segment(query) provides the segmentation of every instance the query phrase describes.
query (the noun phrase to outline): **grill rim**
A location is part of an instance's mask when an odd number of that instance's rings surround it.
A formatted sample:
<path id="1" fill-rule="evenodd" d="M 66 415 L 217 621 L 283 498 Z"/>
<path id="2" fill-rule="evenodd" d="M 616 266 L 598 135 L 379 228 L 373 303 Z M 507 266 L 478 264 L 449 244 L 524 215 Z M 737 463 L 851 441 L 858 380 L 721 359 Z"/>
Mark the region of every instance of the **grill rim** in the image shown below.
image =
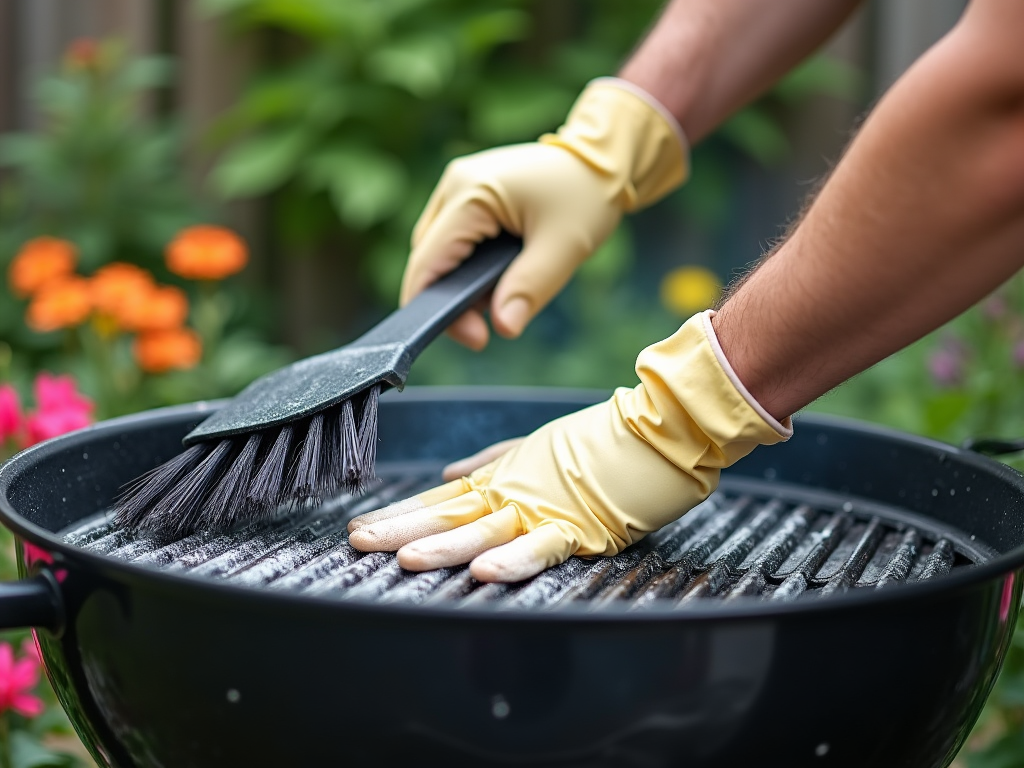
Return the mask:
<path id="1" fill-rule="evenodd" d="M 852 590 L 826 599 L 777 603 L 757 598 L 738 598 L 725 605 L 696 602 L 684 608 L 653 605 L 644 612 L 629 612 L 629 605 L 611 605 L 599 612 L 589 612 L 585 606 L 567 606 L 559 611 L 499 611 L 489 607 L 421 606 L 354 601 L 342 602 L 328 597 L 258 589 L 219 580 L 202 579 L 117 560 L 66 543 L 57 535 L 18 514 L 7 495 L 12 485 L 40 460 L 74 450 L 127 429 L 149 429 L 181 421 L 184 416 L 200 421 L 226 401 L 216 400 L 157 409 L 108 420 L 25 449 L 0 467 L 0 521 L 20 538 L 53 553 L 56 567 L 75 567 L 78 562 L 105 577 L 128 584 L 186 591 L 182 595 L 199 600 L 223 597 L 246 604 L 267 602 L 276 609 L 330 611 L 352 616 L 402 617 L 461 622 L 535 622 L 580 625 L 616 624 L 624 621 L 632 625 L 765 618 L 810 614 L 819 615 L 911 601 L 916 604 L 949 596 L 1024 568 L 1024 544 L 998 555 L 983 564 L 947 574 L 940 579 L 892 585 L 883 590 Z M 840 429 L 944 454 L 971 468 L 1012 485 L 1024 495 L 1024 475 L 1006 465 L 967 450 L 930 439 L 847 418 L 807 413 L 796 418 L 807 429 L 817 426 Z M 440 399 L 482 402 L 529 401 L 576 403 L 583 407 L 608 396 L 606 391 L 551 388 L 418 387 L 396 396 L 406 402 L 432 403 Z M 872 501 L 851 495 L 850 500 Z M 96 510 L 76 518 L 82 520 Z"/>

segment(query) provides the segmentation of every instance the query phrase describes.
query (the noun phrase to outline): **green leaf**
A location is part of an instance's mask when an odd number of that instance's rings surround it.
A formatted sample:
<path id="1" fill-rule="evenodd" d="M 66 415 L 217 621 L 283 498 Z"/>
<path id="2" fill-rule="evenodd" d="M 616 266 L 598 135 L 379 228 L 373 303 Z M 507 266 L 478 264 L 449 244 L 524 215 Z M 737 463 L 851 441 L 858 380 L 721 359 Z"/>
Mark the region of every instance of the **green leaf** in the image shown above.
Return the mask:
<path id="1" fill-rule="evenodd" d="M 69 755 L 52 752 L 33 739 L 29 734 L 19 730 L 10 732 L 10 743 L 11 759 L 13 768 L 71 768 L 74 764 L 74 759 Z"/>
<path id="2" fill-rule="evenodd" d="M 461 36 L 466 50 L 473 54 L 486 53 L 499 44 L 525 39 L 528 35 L 530 30 L 530 17 L 526 12 L 516 9 L 502 9 L 478 14 L 462 25 Z"/>
<path id="3" fill-rule="evenodd" d="M 952 391 L 938 394 L 924 400 L 924 421 L 926 430 L 930 434 L 944 434 L 956 423 L 965 416 L 972 406 L 974 398 L 966 392 Z"/>
<path id="4" fill-rule="evenodd" d="M 333 206 L 344 223 L 354 229 L 361 230 L 386 219 L 399 209 L 409 188 L 408 176 L 402 163 L 395 157 L 371 147 L 353 142 L 348 144 L 338 144 L 307 159 L 305 177 L 314 188 L 326 188 L 331 198 Z"/>
<path id="5" fill-rule="evenodd" d="M 590 258 L 582 264 L 577 273 L 581 279 L 586 280 L 598 281 L 607 284 L 611 284 L 627 275 L 633 261 L 632 239 L 629 234 L 627 226 L 623 223 L 612 233 Z"/>
<path id="6" fill-rule="evenodd" d="M 168 57 L 150 56 L 133 61 L 126 69 L 123 76 L 125 84 L 130 88 L 143 89 L 149 89 L 169 85 L 173 80 L 175 67 L 172 60 Z"/>
<path id="7" fill-rule="evenodd" d="M 455 73 L 456 57 L 451 40 L 446 36 L 432 34 L 413 36 L 381 47 L 372 53 L 365 62 L 365 70 L 371 79 L 399 87 L 419 98 L 430 98 L 441 92 Z"/>
<path id="8" fill-rule="evenodd" d="M 825 95 L 849 101 L 860 99 L 864 89 L 864 75 L 846 62 L 832 57 L 822 55 L 811 58 L 792 71 L 776 86 L 772 93 L 790 104 L 799 103 L 812 96 Z"/>
<path id="9" fill-rule="evenodd" d="M 468 106 L 470 130 L 473 137 L 483 144 L 498 144 L 533 139 L 543 132 L 553 130 L 563 121 L 575 97 L 573 92 L 556 84 L 532 79 L 515 79 L 488 83 L 480 89 Z"/>
<path id="10" fill-rule="evenodd" d="M 761 109 L 754 105 L 738 112 L 720 128 L 721 133 L 741 149 L 764 166 L 773 166 L 785 159 L 789 152 L 789 142 L 780 127 Z"/>
<path id="11" fill-rule="evenodd" d="M 213 170 L 211 180 L 214 188 L 222 197 L 229 199 L 254 196 L 268 192 L 280 186 L 294 174 L 309 144 L 310 139 L 304 127 L 300 125 L 284 130 L 255 136 L 236 145 L 224 155 Z"/>
<path id="12" fill-rule="evenodd" d="M 327 40 L 349 32 L 368 34 L 375 14 L 366 2 L 329 0 L 256 0 L 239 9 L 244 12 L 246 23 L 251 26 L 264 25 L 278 27 L 309 38 Z"/>

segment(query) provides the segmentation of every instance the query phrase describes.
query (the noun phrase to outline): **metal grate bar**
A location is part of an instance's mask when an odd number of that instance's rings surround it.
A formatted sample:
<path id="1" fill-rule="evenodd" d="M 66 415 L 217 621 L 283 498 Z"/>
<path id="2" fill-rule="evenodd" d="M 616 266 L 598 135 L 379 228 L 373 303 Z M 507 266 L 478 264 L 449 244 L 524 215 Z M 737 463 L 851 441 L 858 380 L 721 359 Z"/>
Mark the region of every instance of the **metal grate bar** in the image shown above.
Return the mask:
<path id="1" fill-rule="evenodd" d="M 683 606 L 696 599 L 716 596 L 728 585 L 734 582 L 741 574 L 736 568 L 779 520 L 783 504 L 776 500 L 772 500 L 747 523 L 734 533 L 724 545 L 722 551 L 704 564 L 712 566 L 704 571 L 681 595 L 678 605 Z"/>
<path id="2" fill-rule="evenodd" d="M 980 561 L 972 544 L 955 544 L 956 537 L 898 517 L 890 520 L 875 506 L 861 511 L 850 501 L 786 503 L 784 496 L 763 495 L 740 485 L 743 494 L 721 490 L 687 514 L 614 557 L 575 557 L 520 584 L 480 584 L 464 565 L 420 574 L 401 569 L 393 553 L 362 553 L 350 546 L 344 524 L 352 517 L 406 497 L 434 484 L 437 478 L 404 476 L 383 482 L 363 497 L 341 496 L 315 509 L 302 509 L 260 525 L 219 534 L 201 532 L 177 541 L 158 540 L 113 529 L 109 515 L 98 515 L 66 534 L 67 542 L 117 559 L 206 578 L 220 578 L 245 587 L 293 591 L 340 600 L 503 610 L 553 610 L 581 604 L 594 612 L 618 605 L 634 610 L 674 605 L 679 611 L 699 602 L 751 599 L 791 600 L 933 578 Z"/>
<path id="3" fill-rule="evenodd" d="M 381 597 L 381 602 L 390 603 L 401 603 L 418 605 L 423 603 L 443 584 L 449 581 L 458 570 L 453 568 L 443 568 L 432 571 L 428 571 L 412 575 Z"/>
<path id="4" fill-rule="evenodd" d="M 921 546 L 921 537 L 915 528 L 910 528 L 905 532 L 899 545 L 893 553 L 881 574 L 875 582 L 875 587 L 880 588 L 892 583 L 904 581 L 910 573 L 916 559 Z"/>
<path id="5" fill-rule="evenodd" d="M 954 560 L 954 552 L 952 543 L 944 538 L 936 542 L 931 552 L 926 559 L 917 580 L 924 580 L 944 575 L 951 570 Z"/>
<path id="6" fill-rule="evenodd" d="M 371 576 L 394 560 L 394 553 L 380 552 L 373 552 L 363 556 L 354 562 L 342 568 L 336 573 L 322 581 L 314 581 L 303 590 L 303 594 L 327 594 L 344 590 L 355 586 Z"/>
<path id="7" fill-rule="evenodd" d="M 691 576 L 730 535 L 740 523 L 743 515 L 752 500 L 745 496 L 739 498 L 730 506 L 720 511 L 698 535 L 694 542 L 671 567 L 649 582 L 637 596 L 637 606 L 643 606 L 659 599 L 673 598 L 685 587 Z"/>
<path id="8" fill-rule="evenodd" d="M 806 592 L 812 579 L 837 546 L 852 522 L 851 518 L 842 512 L 833 516 L 820 533 L 812 535 L 813 545 L 796 568 L 788 575 L 771 595 L 771 599 L 785 601 L 796 599 Z"/>
<path id="9" fill-rule="evenodd" d="M 840 569 L 828 579 L 819 593 L 822 598 L 838 592 L 845 592 L 857 581 L 885 533 L 879 518 L 874 516 L 865 528 L 853 551 Z"/>
<path id="10" fill-rule="evenodd" d="M 803 505 L 792 511 L 784 520 L 779 528 L 759 547 L 751 554 L 757 557 L 746 566 L 745 573 L 727 594 L 727 599 L 759 595 L 768 585 L 768 577 L 773 575 L 799 543 L 811 525 L 815 513 L 810 507 Z"/>

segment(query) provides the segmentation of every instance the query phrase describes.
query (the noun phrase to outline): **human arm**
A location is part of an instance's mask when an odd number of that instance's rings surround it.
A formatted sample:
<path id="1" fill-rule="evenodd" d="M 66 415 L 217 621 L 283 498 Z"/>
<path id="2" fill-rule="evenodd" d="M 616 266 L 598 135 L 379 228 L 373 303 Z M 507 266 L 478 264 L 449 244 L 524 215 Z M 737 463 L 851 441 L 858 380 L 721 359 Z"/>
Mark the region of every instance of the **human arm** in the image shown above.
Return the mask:
<path id="1" fill-rule="evenodd" d="M 675 336 L 642 352 L 637 368 L 642 384 L 603 404 L 545 426 L 497 461 L 402 508 L 353 521 L 352 544 L 364 549 L 398 549 L 402 566 L 420 570 L 472 560 L 471 573 L 482 580 L 514 580 L 527 577 L 575 552 L 607 555 L 688 509 L 713 489 L 719 470 L 756 446 L 786 438 L 789 423 L 782 419 L 823 392 L 952 317 L 992 290 L 1024 264 L 1024 63 L 1016 55 L 1017 31 L 1024 29 L 1024 8 L 1012 0 L 975 0 L 962 23 L 899 82 L 878 106 L 793 235 L 745 281 L 699 334 L 690 320 Z"/>
<path id="2" fill-rule="evenodd" d="M 836 385 L 958 315 L 1024 266 L 1024 58 L 1019 53 L 1024 24 L 1024 5 L 1014 0 L 973 0 L 958 26 L 917 62 L 882 99 L 789 239 L 736 290 L 713 320 L 727 358 L 755 398 L 775 417 L 788 416 Z"/>
<path id="3" fill-rule="evenodd" d="M 536 142 L 491 150 L 455 160 L 446 170 L 413 233 L 413 248 L 403 281 L 401 300 L 403 304 L 467 256 L 476 242 L 504 228 L 524 237 L 525 248 L 497 285 L 490 302 L 491 320 L 498 334 L 514 338 L 571 277 L 573 273 L 615 227 L 622 215 L 655 201 L 686 179 L 688 143 L 699 139 L 822 43 L 858 3 L 854 0 L 776 0 L 768 13 L 762 0 L 673 0 L 650 34 L 621 72 L 620 81 L 589 86 L 559 133 Z M 476 350 L 486 345 L 489 334 L 482 312 L 472 309 L 451 327 L 450 334 Z"/>

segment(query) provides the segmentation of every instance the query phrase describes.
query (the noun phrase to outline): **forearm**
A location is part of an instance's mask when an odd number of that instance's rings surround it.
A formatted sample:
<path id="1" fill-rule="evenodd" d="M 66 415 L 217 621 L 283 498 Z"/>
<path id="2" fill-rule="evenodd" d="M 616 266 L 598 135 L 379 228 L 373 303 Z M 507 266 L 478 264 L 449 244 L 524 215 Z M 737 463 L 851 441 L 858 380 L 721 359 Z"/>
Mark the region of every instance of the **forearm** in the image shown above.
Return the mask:
<path id="1" fill-rule="evenodd" d="M 818 47 L 836 30 L 861 0 L 751 0 L 672 0 L 655 26 L 619 75 L 646 90 L 676 117 L 690 141 L 694 143 L 712 131 L 725 118 L 773 84 L 781 76 Z"/>
<path id="2" fill-rule="evenodd" d="M 975 0 L 961 24 L 913 67 L 882 100 L 789 240 L 742 285 L 717 314 L 714 324 L 727 357 L 754 397 L 775 417 L 786 417 L 838 384 L 946 322 L 992 291 L 1024 265 L 1024 62 L 1017 53 L 1020 30 L 1024 28 L 1024 7 L 1012 0 Z"/>

